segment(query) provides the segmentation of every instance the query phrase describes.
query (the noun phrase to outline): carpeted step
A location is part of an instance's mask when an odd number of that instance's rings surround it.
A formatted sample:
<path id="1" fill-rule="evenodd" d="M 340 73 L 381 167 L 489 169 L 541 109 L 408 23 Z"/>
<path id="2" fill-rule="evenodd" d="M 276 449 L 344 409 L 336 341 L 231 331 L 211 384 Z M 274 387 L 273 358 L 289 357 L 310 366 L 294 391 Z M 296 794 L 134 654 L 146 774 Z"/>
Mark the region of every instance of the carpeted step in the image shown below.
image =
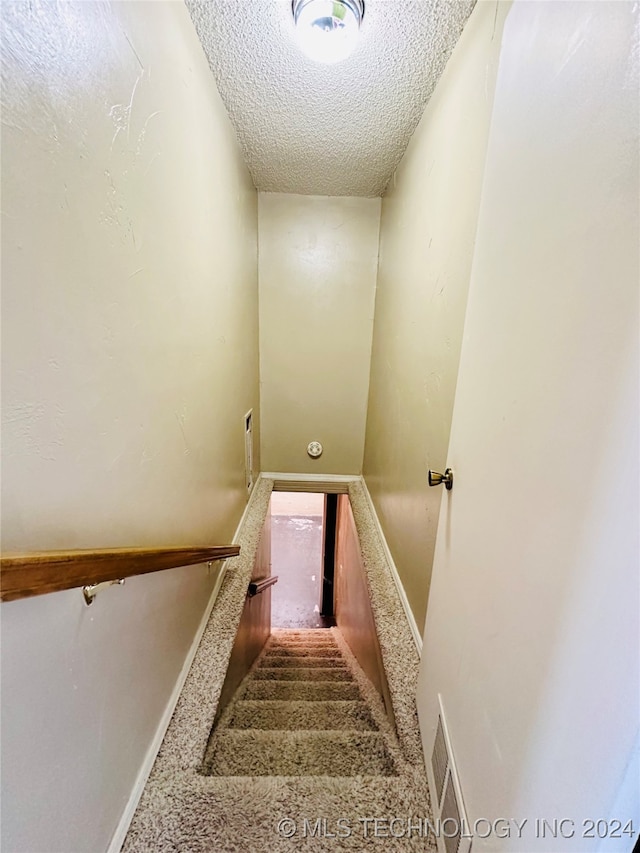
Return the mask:
<path id="1" fill-rule="evenodd" d="M 338 647 L 335 643 L 327 641 L 310 642 L 298 641 L 270 640 L 267 646 L 269 650 L 281 648 L 285 649 L 290 649 L 296 651 L 302 651 L 312 649 L 332 649 L 338 652 Z"/>
<path id="2" fill-rule="evenodd" d="M 335 640 L 330 636 L 325 636 L 310 638 L 295 635 L 291 636 L 277 635 L 272 634 L 268 642 L 272 645 L 301 646 L 308 647 L 314 645 L 323 645 L 336 647 Z"/>
<path id="3" fill-rule="evenodd" d="M 374 731 L 377 727 L 365 702 L 361 701 L 304 701 L 242 700 L 235 703 L 232 717 L 226 722 L 227 728 L 240 729 L 283 730 L 289 731 L 300 730 L 329 730 Z"/>
<path id="4" fill-rule="evenodd" d="M 347 682 L 269 681 L 253 680 L 247 682 L 241 697 L 242 700 L 312 701 L 325 700 L 361 700 L 360 690 L 355 682 Z"/>
<path id="5" fill-rule="evenodd" d="M 352 681 L 353 677 L 349 669 L 345 666 L 332 668 L 322 667 L 311 668 L 307 667 L 259 667 L 253 673 L 252 679 L 257 680 L 310 681 L 328 681 L 333 682 Z"/>
<path id="6" fill-rule="evenodd" d="M 321 640 L 331 642 L 335 641 L 330 629 L 276 629 L 272 630 L 270 637 L 271 640 L 278 639 L 312 641 Z"/>
<path id="7" fill-rule="evenodd" d="M 272 655 L 267 655 L 263 659 L 259 668 L 272 668 L 276 667 L 295 668 L 303 667 L 312 668 L 345 667 L 345 662 L 343 657 L 332 657 L 326 656 L 322 657 L 310 656 L 287 657 Z"/>
<path id="8" fill-rule="evenodd" d="M 311 648 L 306 646 L 295 647 L 285 646 L 268 647 L 265 653 L 265 658 L 271 659 L 273 657 L 291 658 L 293 659 L 304 658 L 308 656 L 319 657 L 342 657 L 337 646 L 333 646 L 315 645 Z"/>
<path id="9" fill-rule="evenodd" d="M 313 731 L 280 732 L 252 730 L 226 729 L 218 732 L 211 742 L 203 763 L 203 771 L 206 775 L 221 776 L 332 776 L 341 777 L 366 776 L 395 776 L 393 761 L 387 750 L 383 737 L 378 733 L 317 732 Z"/>

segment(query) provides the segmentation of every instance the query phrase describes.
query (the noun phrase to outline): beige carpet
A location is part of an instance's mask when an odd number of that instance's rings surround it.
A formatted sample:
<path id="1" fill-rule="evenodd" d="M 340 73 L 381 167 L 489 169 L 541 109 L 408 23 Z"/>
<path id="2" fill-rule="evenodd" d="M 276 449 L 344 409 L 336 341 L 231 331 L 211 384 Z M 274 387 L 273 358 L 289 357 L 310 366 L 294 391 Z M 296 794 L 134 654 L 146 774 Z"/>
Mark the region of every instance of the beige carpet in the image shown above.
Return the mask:
<path id="1" fill-rule="evenodd" d="M 386 741 L 392 737 L 387 726 L 382 734 L 369 703 L 375 699 L 369 690 L 361 690 L 347 658 L 341 651 L 330 630 L 321 629 L 304 632 L 282 630 L 273 634 L 262 654 L 241 686 L 213 732 L 203 762 L 203 773 L 219 776 L 396 776 L 394 763 Z M 296 691 L 296 699 L 290 699 L 292 689 Z M 270 685 L 266 696 L 264 684 Z"/>

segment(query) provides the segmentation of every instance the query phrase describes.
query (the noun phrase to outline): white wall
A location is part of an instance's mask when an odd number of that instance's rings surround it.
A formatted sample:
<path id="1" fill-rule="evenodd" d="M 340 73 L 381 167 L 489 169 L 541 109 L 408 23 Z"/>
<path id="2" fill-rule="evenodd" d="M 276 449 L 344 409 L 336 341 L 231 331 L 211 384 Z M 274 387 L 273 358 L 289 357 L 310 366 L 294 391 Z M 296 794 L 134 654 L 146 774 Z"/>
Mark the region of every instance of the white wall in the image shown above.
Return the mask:
<path id="1" fill-rule="evenodd" d="M 364 476 L 421 634 L 425 617 L 440 502 L 440 491 L 427 487 L 427 469 L 444 470 L 452 412 L 496 70 L 503 22 L 509 3 L 478 2 L 451 57 L 382 202 L 380 250 L 364 465 Z"/>
<path id="2" fill-rule="evenodd" d="M 443 494 L 418 696 L 426 754 L 431 756 L 438 692 L 442 695 L 470 820 L 503 817 L 529 821 L 521 840 L 475 839 L 473 851 L 630 851 L 635 841 L 627 836 L 601 843 L 583 836 L 583 819 L 633 819 L 637 833 L 640 801 L 637 738 L 639 720 L 638 423 L 638 283 L 639 279 L 638 58 L 634 45 L 639 8 L 627 3 L 573 2 L 555 3 L 515 2 L 505 23 L 448 460 L 455 472 L 454 491 Z M 575 838 L 536 838 L 534 819 L 575 819 Z"/>
<path id="3" fill-rule="evenodd" d="M 259 194 L 260 366 L 262 418 L 262 468 L 266 471 L 317 473 L 359 474 L 362 469 L 378 249 L 380 199 L 305 196 L 263 193 Z M 323 456 L 315 460 L 306 455 L 309 441 L 318 439 L 324 446 Z"/>
<path id="4" fill-rule="evenodd" d="M 127 3 L 2 3 L 4 62 L 2 164 L 3 550 L 228 543 L 245 505 L 243 415 L 251 407 L 259 414 L 257 331 L 257 198 L 186 9 L 181 2 Z M 103 593 L 86 609 L 79 589 L 2 605 L 2 849 L 12 853 L 101 851 L 107 847 L 193 639 L 215 580 L 202 566 L 128 580 L 126 585 Z"/>

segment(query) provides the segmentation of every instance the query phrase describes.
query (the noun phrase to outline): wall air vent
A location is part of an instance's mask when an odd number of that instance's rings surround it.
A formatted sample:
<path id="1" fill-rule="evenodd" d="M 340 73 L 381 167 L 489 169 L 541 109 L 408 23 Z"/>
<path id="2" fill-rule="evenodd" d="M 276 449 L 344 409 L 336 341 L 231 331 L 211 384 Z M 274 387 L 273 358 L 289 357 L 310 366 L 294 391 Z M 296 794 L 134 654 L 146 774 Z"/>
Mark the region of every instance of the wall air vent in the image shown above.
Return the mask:
<path id="1" fill-rule="evenodd" d="M 431 760 L 434 778 L 435 779 L 438 804 L 442 808 L 442 799 L 448 762 L 447 752 L 441 716 L 439 714 L 435 741 Z"/>
<path id="2" fill-rule="evenodd" d="M 454 785 L 453 785 L 451 773 L 449 772 L 446 779 L 447 782 L 444 793 L 444 799 L 441 808 L 441 824 L 443 828 L 445 845 L 447 853 L 459 853 L 461 836 L 462 832 L 460 810 L 458 806 Z"/>
<path id="3" fill-rule="evenodd" d="M 439 823 L 441 829 L 438 841 L 439 853 L 471 853 L 471 840 L 468 830 L 469 824 L 467 819 L 460 785 L 443 708 L 442 697 L 438 695 L 440 708 L 431 758 L 431 777 L 429 781 L 435 795 L 433 803 L 434 817 Z"/>

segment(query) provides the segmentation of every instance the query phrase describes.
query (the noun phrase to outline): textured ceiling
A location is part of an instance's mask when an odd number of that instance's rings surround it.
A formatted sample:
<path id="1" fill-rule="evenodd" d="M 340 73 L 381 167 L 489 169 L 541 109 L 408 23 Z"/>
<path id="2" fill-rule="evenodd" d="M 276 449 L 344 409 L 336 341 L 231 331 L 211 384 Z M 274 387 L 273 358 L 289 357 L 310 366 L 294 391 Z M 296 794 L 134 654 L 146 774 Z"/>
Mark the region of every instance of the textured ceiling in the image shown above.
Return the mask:
<path id="1" fill-rule="evenodd" d="M 381 196 L 406 147 L 474 5 L 474 0 L 365 0 L 365 14 L 357 47 L 350 57 L 338 65 L 320 65 L 306 58 L 297 47 L 290 0 L 185 0 L 236 131 L 256 187 L 263 191 L 324 195 Z"/>

